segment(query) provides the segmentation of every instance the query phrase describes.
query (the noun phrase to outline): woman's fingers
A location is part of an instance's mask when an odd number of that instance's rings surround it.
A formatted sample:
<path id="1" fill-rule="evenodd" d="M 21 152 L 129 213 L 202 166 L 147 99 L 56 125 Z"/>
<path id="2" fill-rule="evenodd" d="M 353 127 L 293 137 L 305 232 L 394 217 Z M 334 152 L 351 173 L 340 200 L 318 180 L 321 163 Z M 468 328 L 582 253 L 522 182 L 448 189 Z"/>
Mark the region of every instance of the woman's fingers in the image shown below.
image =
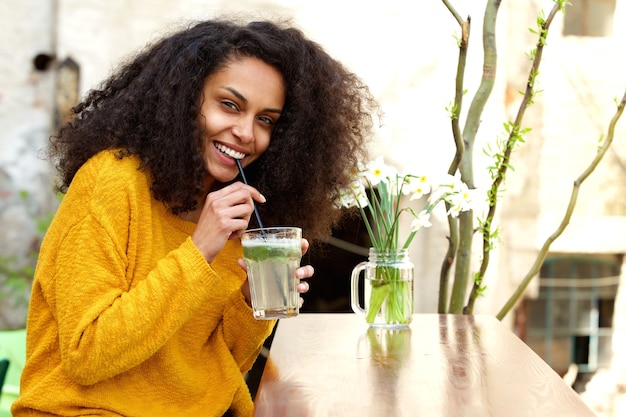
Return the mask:
<path id="1" fill-rule="evenodd" d="M 300 293 L 305 293 L 309 291 L 309 286 L 308 282 L 304 281 L 303 281 L 299 283 L 297 287 L 297 291 Z"/>
<path id="2" fill-rule="evenodd" d="M 310 265 L 306 265 L 301 267 L 296 270 L 296 277 L 300 279 L 305 279 L 310 278 L 313 276 L 314 272 L 314 268 Z"/>
<path id="3" fill-rule="evenodd" d="M 246 190 L 252 197 L 255 200 L 262 203 L 265 202 L 265 198 L 257 189 L 252 186 L 242 183 L 244 182 L 237 181 L 222 188 L 211 192 L 210 194 L 220 197 L 225 195 L 229 195 L 233 193 L 238 190 Z"/>
<path id="4" fill-rule="evenodd" d="M 301 267 L 296 270 L 296 277 L 302 280 L 313 277 L 314 272 L 314 268 L 310 265 L 306 265 Z M 302 294 L 308 292 L 310 288 L 308 281 L 301 281 L 297 286 L 298 293 Z M 303 238 L 302 241 L 302 256 L 308 251 L 309 247 L 309 242 Z M 303 307 L 304 300 L 302 297 L 299 297 L 299 307 Z"/>
<path id="5" fill-rule="evenodd" d="M 303 238 L 302 241 L 301 245 L 302 251 L 302 255 L 304 255 L 308 250 L 310 245 L 309 244 L 308 240 L 307 240 Z"/>
<path id="6" fill-rule="evenodd" d="M 301 267 L 296 270 L 296 277 L 302 280 L 307 279 L 312 277 L 314 273 L 314 269 L 310 264 L 305 266 Z M 309 291 L 309 283 L 306 281 L 301 281 L 297 286 L 298 293 L 305 293 Z"/>
<path id="7" fill-rule="evenodd" d="M 233 183 L 219 190 L 209 193 L 206 198 L 196 229 L 193 234 L 192 239 L 198 248 L 204 255 L 208 262 L 212 261 L 223 248 L 227 240 L 237 238 L 247 229 L 250 218 L 254 210 L 254 201 L 264 202 L 265 198 L 253 187 L 240 183 Z"/>

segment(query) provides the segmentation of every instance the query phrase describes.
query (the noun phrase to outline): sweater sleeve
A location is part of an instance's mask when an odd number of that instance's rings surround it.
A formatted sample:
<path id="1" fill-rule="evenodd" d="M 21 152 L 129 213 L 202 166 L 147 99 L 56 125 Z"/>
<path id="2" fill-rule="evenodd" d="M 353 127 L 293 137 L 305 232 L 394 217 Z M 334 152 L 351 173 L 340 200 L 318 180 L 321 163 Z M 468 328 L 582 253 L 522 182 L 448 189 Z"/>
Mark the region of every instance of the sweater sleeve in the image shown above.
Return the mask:
<path id="1" fill-rule="evenodd" d="M 59 342 L 65 370 L 77 383 L 88 385 L 123 372 L 147 360 L 186 322 L 203 303 L 208 302 L 207 292 L 201 291 L 197 288 L 209 288 L 213 290 L 211 297 L 227 297 L 228 293 L 220 294 L 220 277 L 211 270 L 189 239 L 159 262 L 156 268 L 132 287 L 127 288 L 122 252 L 108 249 L 114 245 L 105 231 L 92 218 L 88 217 L 70 231 L 60 248 L 57 263 L 55 292 L 59 327 Z"/>

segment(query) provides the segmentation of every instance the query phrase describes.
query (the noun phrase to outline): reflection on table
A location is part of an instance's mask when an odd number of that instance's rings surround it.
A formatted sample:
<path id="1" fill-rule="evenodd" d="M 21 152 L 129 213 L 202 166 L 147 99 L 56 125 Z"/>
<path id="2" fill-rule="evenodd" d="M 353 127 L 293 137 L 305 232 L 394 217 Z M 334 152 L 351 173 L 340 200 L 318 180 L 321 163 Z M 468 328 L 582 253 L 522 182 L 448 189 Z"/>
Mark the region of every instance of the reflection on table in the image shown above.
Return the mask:
<path id="1" fill-rule="evenodd" d="M 353 314 L 302 314 L 298 317 L 280 321 L 270 350 L 270 354 L 255 401 L 255 417 L 351 417 L 453 416 L 476 417 L 488 416 L 497 417 L 562 417 L 594 416 L 577 395 L 550 367 L 499 321 L 490 316 L 433 315 L 415 315 L 409 328 L 402 330 L 368 328 L 363 318 Z"/>

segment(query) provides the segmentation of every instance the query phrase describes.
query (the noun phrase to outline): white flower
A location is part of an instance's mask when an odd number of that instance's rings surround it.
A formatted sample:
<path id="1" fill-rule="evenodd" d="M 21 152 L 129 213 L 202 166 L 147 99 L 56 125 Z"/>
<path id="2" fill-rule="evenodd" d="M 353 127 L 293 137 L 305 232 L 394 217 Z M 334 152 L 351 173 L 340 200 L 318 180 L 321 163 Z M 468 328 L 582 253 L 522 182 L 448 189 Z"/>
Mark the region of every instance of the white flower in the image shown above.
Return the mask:
<path id="1" fill-rule="evenodd" d="M 404 178 L 405 185 L 403 187 L 403 194 L 407 195 L 411 194 L 410 200 L 412 201 L 420 198 L 425 195 L 429 194 L 431 191 L 431 184 L 428 176 L 424 175 L 419 176 L 411 175 L 406 175 Z"/>
<path id="2" fill-rule="evenodd" d="M 450 208 L 447 213 L 447 215 L 449 215 L 454 218 L 457 218 L 461 211 L 461 206 L 458 204 L 452 204 Z"/>
<path id="3" fill-rule="evenodd" d="M 339 196 L 339 204 L 344 207 L 349 208 L 357 206 L 362 208 L 367 206 L 369 203 L 364 185 L 362 183 L 360 180 L 356 179 L 350 185 L 350 189 L 342 190 Z"/>
<path id="4" fill-rule="evenodd" d="M 397 175 L 397 171 L 394 167 L 386 165 L 382 156 L 380 156 L 367 164 L 366 169 L 365 176 L 372 186 L 377 186 L 382 180 L 390 181 L 395 179 Z M 390 182 L 390 186 L 395 184 Z"/>
<path id="5" fill-rule="evenodd" d="M 355 179 L 346 190 L 342 191 L 337 199 L 337 204 L 347 208 L 359 207 L 373 247 L 380 248 L 396 248 L 408 246 L 419 229 L 431 227 L 430 213 L 436 206 L 445 201 L 450 207 L 447 214 L 455 218 L 462 212 L 471 209 L 473 192 L 460 179 L 460 175 L 443 175 L 435 177 L 409 172 L 400 175 L 396 168 L 385 164 L 383 157 L 381 155 L 364 166 L 359 166 L 356 172 L 351 173 Z M 398 242 L 399 216 L 406 211 L 412 214 L 411 232 L 404 243 Z M 402 195 L 409 195 L 411 202 L 427 195 L 420 211 L 407 207 L 400 207 L 403 200 Z M 370 202 L 368 195 L 373 198 Z"/>
<path id="6" fill-rule="evenodd" d="M 473 200 L 473 194 L 471 190 L 469 190 L 466 184 L 463 184 L 460 191 L 458 195 L 458 197 L 461 201 L 462 209 L 462 211 L 466 211 L 472 209 L 474 201 Z"/>
<path id="7" fill-rule="evenodd" d="M 351 190 L 352 191 L 358 206 L 362 208 L 368 206 L 369 203 L 365 187 L 361 181 L 353 181 Z"/>
<path id="8" fill-rule="evenodd" d="M 425 210 L 422 210 L 414 219 L 411 224 L 411 230 L 413 231 L 417 231 L 422 227 L 426 228 L 431 226 L 432 224 L 429 219 L 430 217 L 430 213 Z"/>
<path id="9" fill-rule="evenodd" d="M 471 193 L 466 184 L 461 182 L 456 191 L 448 196 L 447 199 L 451 206 L 447 214 L 455 218 L 459 215 L 460 212 L 470 210 L 472 207 L 472 202 Z"/>

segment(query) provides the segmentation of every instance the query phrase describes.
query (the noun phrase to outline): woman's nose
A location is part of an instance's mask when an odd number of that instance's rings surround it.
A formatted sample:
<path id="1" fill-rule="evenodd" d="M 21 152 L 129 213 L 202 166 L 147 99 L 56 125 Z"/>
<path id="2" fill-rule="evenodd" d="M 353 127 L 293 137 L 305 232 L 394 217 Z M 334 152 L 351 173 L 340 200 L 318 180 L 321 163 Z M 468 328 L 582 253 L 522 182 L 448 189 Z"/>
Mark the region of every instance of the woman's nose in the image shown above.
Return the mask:
<path id="1" fill-rule="evenodd" d="M 250 120 L 247 118 L 241 118 L 235 126 L 233 126 L 233 134 L 238 137 L 241 142 L 246 143 L 252 142 L 254 139 L 254 120 Z"/>

